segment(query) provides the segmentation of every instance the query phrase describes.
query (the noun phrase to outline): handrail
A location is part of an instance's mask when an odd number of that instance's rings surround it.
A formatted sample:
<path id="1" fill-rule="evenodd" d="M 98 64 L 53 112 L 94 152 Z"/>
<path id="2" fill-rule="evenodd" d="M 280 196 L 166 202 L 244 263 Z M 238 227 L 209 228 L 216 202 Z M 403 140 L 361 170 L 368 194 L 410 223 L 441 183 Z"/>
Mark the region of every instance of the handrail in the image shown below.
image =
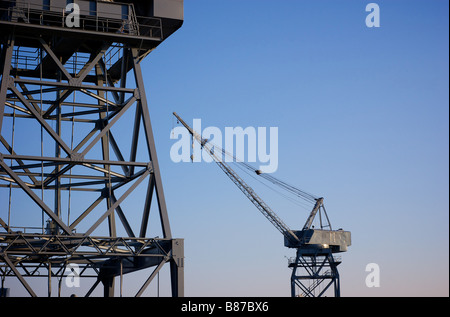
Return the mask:
<path id="1" fill-rule="evenodd" d="M 129 6 L 128 14 L 114 17 L 105 17 L 109 13 L 100 10 L 92 11 L 80 10 L 79 22 L 79 26 L 73 28 L 84 30 L 112 33 L 118 33 L 139 36 L 158 38 L 162 39 L 162 19 L 154 17 L 143 17 L 135 15 L 134 6 L 131 4 L 123 4 Z M 9 0 L 1 2 L 0 13 L 0 21 L 50 26 L 66 27 L 66 20 L 68 12 L 65 7 L 60 7 L 52 6 L 51 10 L 46 8 L 46 6 L 39 6 L 28 3 L 26 5 L 22 3 Z"/>
<path id="2" fill-rule="evenodd" d="M 333 262 L 342 262 L 342 258 L 341 256 L 331 255 Z M 291 265 L 296 263 L 296 257 L 292 257 L 288 258 L 288 265 Z M 319 256 L 315 257 L 315 262 L 318 263 L 323 262 L 325 256 Z M 308 257 L 309 256 L 305 256 L 303 259 L 303 262 L 307 261 Z"/>

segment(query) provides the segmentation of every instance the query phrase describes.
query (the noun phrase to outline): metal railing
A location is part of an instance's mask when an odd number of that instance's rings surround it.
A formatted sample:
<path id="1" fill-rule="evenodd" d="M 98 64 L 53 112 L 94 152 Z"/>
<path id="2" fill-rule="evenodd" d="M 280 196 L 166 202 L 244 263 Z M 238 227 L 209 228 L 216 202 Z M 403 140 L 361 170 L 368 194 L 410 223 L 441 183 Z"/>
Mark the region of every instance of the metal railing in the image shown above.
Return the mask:
<path id="1" fill-rule="evenodd" d="M 42 49 L 32 47 L 18 46 L 14 48 L 11 62 L 11 66 L 14 70 L 27 71 L 31 71 L 38 70 L 39 66 L 47 55 L 47 53 Z M 72 74 L 76 74 L 82 70 L 91 57 L 89 53 L 75 51 L 73 54 L 64 64 L 67 70 Z M 104 62 L 107 68 L 108 69 L 123 57 L 122 44 L 118 43 L 113 43 L 104 54 Z M 92 69 L 89 73 L 89 75 L 95 75 L 95 69 Z"/>
<path id="2" fill-rule="evenodd" d="M 39 49 L 35 48 L 25 47 L 15 47 L 13 53 L 11 62 L 11 66 L 15 69 L 34 69 L 39 66 L 40 60 L 40 53 Z"/>
<path id="3" fill-rule="evenodd" d="M 308 256 L 304 256 L 302 261 L 305 263 L 309 264 L 314 263 L 319 263 L 323 262 L 325 258 L 324 256 L 320 256 L 314 257 L 314 262 L 311 258 L 311 260 L 308 260 Z M 296 263 L 296 257 L 292 257 L 288 258 L 288 265 L 292 265 Z M 342 257 L 340 256 L 333 255 L 333 261 L 336 262 L 342 262 Z"/>
<path id="4" fill-rule="evenodd" d="M 137 36 L 157 38 L 163 39 L 162 22 L 160 18 L 150 17 L 140 17 L 135 15 L 133 4 L 122 4 L 128 6 L 127 14 L 108 17 L 109 13 L 95 10 L 93 11 L 80 10 L 76 25 L 68 25 L 67 20 L 73 16 L 72 11 L 68 11 L 66 7 L 58 7 L 54 6 L 50 7 L 45 5 L 40 6 L 30 3 L 17 2 L 12 0 L 8 0 L 0 2 L 0 21 L 30 24 L 45 26 L 50 26 L 100 32 L 122 34 Z"/>

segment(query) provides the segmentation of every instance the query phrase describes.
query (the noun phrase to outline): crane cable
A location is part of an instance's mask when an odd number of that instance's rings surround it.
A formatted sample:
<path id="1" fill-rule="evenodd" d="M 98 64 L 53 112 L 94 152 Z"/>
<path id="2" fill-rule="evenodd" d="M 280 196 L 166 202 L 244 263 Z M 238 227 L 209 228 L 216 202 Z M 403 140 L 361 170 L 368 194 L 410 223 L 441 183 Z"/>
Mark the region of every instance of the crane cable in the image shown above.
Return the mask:
<path id="1" fill-rule="evenodd" d="M 231 162 L 238 163 L 242 166 L 258 175 L 262 175 L 264 179 L 288 191 L 298 197 L 310 203 L 315 204 L 302 230 L 310 229 L 314 220 L 316 215 L 319 214 L 321 229 L 328 226 L 331 231 L 331 226 L 323 204 L 323 198 L 315 196 L 297 188 L 270 175 L 264 173 L 260 170 L 256 169 L 249 164 L 244 162 L 220 147 L 212 143 L 209 139 L 203 138 L 200 134 L 195 131 L 188 125 L 174 112 L 174 116 L 182 123 L 192 136 L 192 146 L 194 143 L 194 138 L 200 145 L 200 149 L 206 148 L 207 152 L 219 166 L 263 214 L 285 237 L 295 244 L 295 240 L 299 241 L 298 237 L 287 227 L 262 199 L 260 199 L 254 191 L 244 182 L 242 178 L 233 171 L 225 162 L 230 162 L 230 159 L 224 161 L 224 157 L 232 157 Z M 323 211 L 328 224 L 323 226 L 321 214 Z M 217 155 L 216 150 L 221 153 Z M 193 154 L 190 158 L 193 159 Z"/>
<path id="2" fill-rule="evenodd" d="M 221 151 L 224 157 L 230 157 L 233 162 L 237 163 L 237 166 L 242 167 L 265 179 L 270 182 L 279 187 L 304 200 L 309 203 L 313 204 L 317 201 L 318 197 L 295 187 L 285 182 L 280 180 L 269 174 L 264 173 L 260 170 L 245 162 L 235 157 L 235 156 L 224 149 L 216 145 L 208 140 L 202 144 L 202 148 L 208 142 L 213 148 Z"/>
<path id="3" fill-rule="evenodd" d="M 311 204 L 302 200 L 296 199 L 299 197 L 293 197 L 289 196 L 282 192 L 278 190 L 273 186 L 270 186 L 270 184 L 267 184 L 267 181 L 263 181 L 254 171 L 253 169 L 251 170 L 247 170 L 249 169 L 243 167 L 243 165 L 238 162 L 234 162 L 236 166 L 250 177 L 261 184 L 277 194 L 288 200 L 292 203 L 298 206 L 307 210 L 310 210 L 311 206 Z"/>

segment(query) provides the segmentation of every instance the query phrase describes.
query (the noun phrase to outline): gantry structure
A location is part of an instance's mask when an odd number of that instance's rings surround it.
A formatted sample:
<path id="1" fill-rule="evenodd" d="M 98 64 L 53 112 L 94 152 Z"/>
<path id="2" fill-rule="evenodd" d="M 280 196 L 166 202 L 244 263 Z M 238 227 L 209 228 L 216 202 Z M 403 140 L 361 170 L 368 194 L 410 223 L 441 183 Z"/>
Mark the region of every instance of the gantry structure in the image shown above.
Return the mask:
<path id="1" fill-rule="evenodd" d="M 292 269 L 290 284 L 292 297 L 319 297 L 326 296 L 328 290 L 332 290 L 332 295 L 340 298 L 340 279 L 337 266 L 341 263 L 341 257 L 334 254 L 347 251 L 351 243 L 351 232 L 340 229 L 333 230 L 324 205 L 324 198 L 315 196 L 261 171 L 238 158 L 192 129 L 177 113 L 173 113 L 177 119 L 189 132 L 199 144 L 202 150 L 206 152 L 227 176 L 277 230 L 284 236 L 284 247 L 296 250 L 296 255 L 288 260 L 288 267 Z M 226 162 L 234 162 L 243 170 L 249 171 L 253 177 L 259 177 L 258 181 L 264 181 L 281 189 L 286 193 L 293 195 L 311 205 L 312 209 L 302 229 L 298 230 L 291 230 L 286 224 L 269 206 L 240 175 Z"/>
<path id="2" fill-rule="evenodd" d="M 169 267 L 171 296 L 184 296 L 184 254 L 183 239 L 172 237 L 152 127 L 142 68 L 143 59 L 183 24 L 183 0 L 121 1 L 77 0 L 1 0 L 0 5 L 0 39 L 1 43 L 0 84 L 0 264 L 1 289 L 5 290 L 9 279 L 17 279 L 31 297 L 40 295 L 44 285 L 44 295 L 60 296 L 64 278 L 80 278 L 88 296 L 101 284 L 104 296 L 125 295 L 142 296 L 166 263 Z M 124 290 L 126 274 L 140 271 L 139 286 L 134 290 Z M 30 283 L 35 278 L 45 278 L 47 283 Z M 120 277 L 120 292 L 115 285 L 116 277 Z M 52 288 L 55 278 L 58 282 L 57 292 Z"/>

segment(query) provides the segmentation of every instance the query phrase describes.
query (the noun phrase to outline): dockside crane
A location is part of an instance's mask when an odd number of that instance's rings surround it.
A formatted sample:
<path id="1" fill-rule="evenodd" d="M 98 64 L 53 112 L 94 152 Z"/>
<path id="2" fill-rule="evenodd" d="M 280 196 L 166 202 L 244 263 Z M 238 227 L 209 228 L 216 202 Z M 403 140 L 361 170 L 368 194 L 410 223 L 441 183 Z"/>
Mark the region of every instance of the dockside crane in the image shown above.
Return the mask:
<path id="1" fill-rule="evenodd" d="M 321 297 L 333 284 L 335 297 L 340 297 L 340 281 L 337 267 L 341 262 L 338 257 L 333 256 L 334 253 L 345 252 L 351 244 L 351 235 L 349 231 L 333 230 L 324 206 L 324 198 L 315 196 L 277 179 L 271 175 L 263 173 L 244 162 L 240 162 L 246 168 L 252 171 L 257 175 L 295 195 L 310 202 L 314 205 L 302 229 L 298 230 L 291 230 L 281 219 L 233 169 L 222 159 L 222 155 L 231 155 L 216 145 L 214 145 L 191 128 L 176 112 L 172 113 L 182 125 L 188 130 L 192 137 L 200 144 L 201 148 L 209 154 L 214 161 L 231 180 L 284 237 L 284 243 L 285 247 L 296 249 L 296 257 L 289 260 L 288 266 L 292 268 L 291 281 L 291 297 Z M 314 228 L 313 222 L 318 214 L 320 219 L 320 229 Z"/>

